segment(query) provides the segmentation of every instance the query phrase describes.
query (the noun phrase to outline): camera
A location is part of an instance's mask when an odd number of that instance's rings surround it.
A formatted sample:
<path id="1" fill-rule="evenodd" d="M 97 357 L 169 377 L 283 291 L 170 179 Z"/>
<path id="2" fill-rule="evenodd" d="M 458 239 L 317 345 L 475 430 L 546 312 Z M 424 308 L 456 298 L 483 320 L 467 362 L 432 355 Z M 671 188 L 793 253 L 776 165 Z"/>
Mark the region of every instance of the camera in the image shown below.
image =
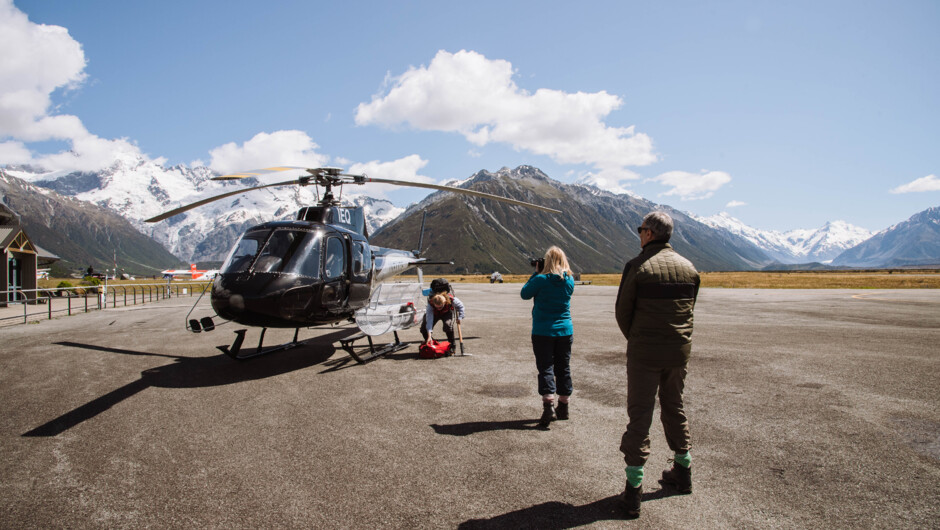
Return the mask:
<path id="1" fill-rule="evenodd" d="M 543 270 L 544 266 L 544 258 L 531 258 L 530 261 L 530 265 L 534 267 L 535 267 L 537 272 L 541 272 Z"/>

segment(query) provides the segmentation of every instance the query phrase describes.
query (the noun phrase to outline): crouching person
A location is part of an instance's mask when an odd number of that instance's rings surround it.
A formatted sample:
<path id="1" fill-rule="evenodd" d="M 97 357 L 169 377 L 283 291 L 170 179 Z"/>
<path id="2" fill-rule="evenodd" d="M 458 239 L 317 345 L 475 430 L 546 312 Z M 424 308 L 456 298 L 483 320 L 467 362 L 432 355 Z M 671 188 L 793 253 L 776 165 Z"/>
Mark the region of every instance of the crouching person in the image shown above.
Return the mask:
<path id="1" fill-rule="evenodd" d="M 433 294 L 429 297 L 424 326 L 420 327 L 425 345 L 432 339 L 431 335 L 435 324 L 441 320 L 444 332 L 450 345 L 446 355 L 452 355 L 455 351 L 454 322 L 455 316 L 458 324 L 463 320 L 465 315 L 464 304 L 450 293 L 440 292 Z"/>

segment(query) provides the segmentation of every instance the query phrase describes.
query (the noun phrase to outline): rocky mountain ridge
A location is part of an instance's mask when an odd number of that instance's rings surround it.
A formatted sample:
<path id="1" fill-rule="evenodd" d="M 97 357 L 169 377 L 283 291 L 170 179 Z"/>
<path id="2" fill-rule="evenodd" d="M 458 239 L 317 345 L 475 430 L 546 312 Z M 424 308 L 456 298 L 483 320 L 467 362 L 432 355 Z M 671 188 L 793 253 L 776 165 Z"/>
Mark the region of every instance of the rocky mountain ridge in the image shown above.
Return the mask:
<path id="1" fill-rule="evenodd" d="M 487 273 L 493 270 L 509 273 L 529 272 L 529 258 L 542 255 L 549 245 L 563 246 L 576 273 L 620 272 L 625 261 L 639 252 L 639 237 L 636 230 L 645 214 L 655 209 L 665 210 L 677 220 L 671 244 L 703 270 L 745 270 L 757 268 L 772 260 L 750 242 L 738 237 L 721 233 L 678 210 L 625 194 L 618 195 L 594 187 L 561 183 L 552 179 L 536 168 L 529 166 L 520 166 L 514 169 L 504 168 L 494 173 L 482 170 L 461 183 L 463 187 L 558 209 L 563 213 L 552 214 L 496 201 L 442 192 L 432 194 L 378 231 L 373 239 L 378 245 L 411 249 L 418 241 L 422 212 L 428 211 L 424 238 L 426 255 L 432 259 L 454 259 L 455 265 L 450 271 L 458 273 Z M 445 267 L 435 267 L 428 272 L 448 272 Z"/>
<path id="2" fill-rule="evenodd" d="M 76 270 L 84 270 L 90 265 L 99 270 L 115 267 L 137 275 L 158 275 L 160 270 L 181 265 L 181 261 L 166 250 L 162 245 L 140 232 L 126 219 L 111 210 L 31 184 L 8 174 L 0 168 L 0 201 L 17 214 L 21 225 L 35 243 L 62 258 L 53 268 L 54 273 L 64 276 Z"/>
<path id="3" fill-rule="evenodd" d="M 496 268 L 509 272 L 517 268 L 516 262 L 553 241 L 572 240 L 579 251 L 575 253 L 582 271 L 608 271 L 621 267 L 625 258 L 639 251 L 635 227 L 648 210 L 662 208 L 677 218 L 676 247 L 688 249 L 705 270 L 754 269 L 816 262 L 869 267 L 928 262 L 937 255 L 930 244 L 930 231 L 924 232 L 927 242 L 912 242 L 862 256 L 850 253 L 842 259 L 837 259 L 849 249 L 866 241 L 871 232 L 836 220 L 816 229 L 777 232 L 757 230 L 726 214 L 703 218 L 629 194 L 615 194 L 589 185 L 560 183 L 532 166 L 485 171 L 448 183 L 555 207 L 566 213 L 560 217 L 481 199 L 459 199 L 450 193 L 435 193 L 405 209 L 348 189 L 343 196 L 347 202 L 364 207 L 370 233 L 378 235 L 380 243 L 399 248 L 414 248 L 421 219 L 413 220 L 415 211 L 429 209 L 429 226 L 434 216 L 442 215 L 440 226 L 464 223 L 463 235 L 440 229 L 429 230 L 426 239 L 437 251 L 463 260 L 462 268 L 468 272 Z M 32 182 L 40 190 L 51 190 L 99 205 L 123 216 L 141 233 L 154 238 L 182 262 L 221 261 L 244 229 L 263 221 L 292 218 L 300 207 L 317 203 L 316 188 L 291 186 L 266 189 L 221 200 L 154 225 L 141 220 L 173 208 L 228 191 L 260 184 L 254 177 L 237 182 L 212 181 L 213 172 L 206 167 L 162 166 L 150 160 L 131 158 L 117 160 L 108 170 L 92 173 L 52 173 L 28 167 L 9 167 L 6 174 Z"/>

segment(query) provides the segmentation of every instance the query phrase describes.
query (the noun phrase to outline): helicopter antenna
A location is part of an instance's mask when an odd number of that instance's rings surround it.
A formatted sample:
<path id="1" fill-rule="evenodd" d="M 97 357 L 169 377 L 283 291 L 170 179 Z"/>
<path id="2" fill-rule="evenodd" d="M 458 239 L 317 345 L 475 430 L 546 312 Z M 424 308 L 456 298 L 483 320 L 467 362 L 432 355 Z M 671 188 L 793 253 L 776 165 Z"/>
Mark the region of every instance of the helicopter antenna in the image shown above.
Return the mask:
<path id="1" fill-rule="evenodd" d="M 420 232 L 418 245 L 417 250 L 413 251 L 413 252 L 417 258 L 423 251 L 423 239 L 427 212 L 428 211 L 424 210 L 422 219 Z"/>

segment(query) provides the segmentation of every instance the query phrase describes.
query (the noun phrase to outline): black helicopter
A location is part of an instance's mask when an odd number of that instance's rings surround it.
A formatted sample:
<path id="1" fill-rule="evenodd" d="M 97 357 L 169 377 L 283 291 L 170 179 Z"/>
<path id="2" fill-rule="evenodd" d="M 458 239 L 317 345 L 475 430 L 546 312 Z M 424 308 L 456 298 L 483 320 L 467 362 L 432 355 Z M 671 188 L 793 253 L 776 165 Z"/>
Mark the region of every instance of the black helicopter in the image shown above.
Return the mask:
<path id="1" fill-rule="evenodd" d="M 407 251 L 373 246 L 369 243 L 363 208 L 342 206 L 332 191 L 334 186 L 359 185 L 371 182 L 449 191 L 504 202 L 554 213 L 558 210 L 481 192 L 454 187 L 345 174 L 341 168 L 306 168 L 281 166 L 216 177 L 212 180 L 233 180 L 290 170 L 305 170 L 308 174 L 293 180 L 241 189 L 207 198 L 153 217 L 144 222 L 157 222 L 217 200 L 258 189 L 291 185 L 324 187 L 324 191 L 317 205 L 301 208 L 294 220 L 268 222 L 249 228 L 230 251 L 211 287 L 211 306 L 219 317 L 245 325 L 262 327 L 258 348 L 251 354 L 239 354 L 246 330 L 239 330 L 231 347 L 218 348 L 239 361 L 296 345 L 299 328 L 338 323 L 347 320 L 355 320 L 363 333 L 343 342 L 343 346 L 357 361 L 362 362 L 404 347 L 396 332 L 418 323 L 424 311 L 414 305 L 421 295 L 421 280 L 416 284 L 389 284 L 383 282 L 412 268 L 433 264 L 453 264 L 449 262 L 432 262 L 420 257 L 420 250 Z M 295 328 L 294 342 L 265 350 L 261 348 L 266 328 Z M 188 328 L 195 332 L 214 330 L 215 325 L 211 317 L 188 320 Z M 370 336 L 395 331 L 395 343 L 376 351 Z M 368 337 L 371 354 L 365 358 L 354 352 L 351 341 Z"/>

